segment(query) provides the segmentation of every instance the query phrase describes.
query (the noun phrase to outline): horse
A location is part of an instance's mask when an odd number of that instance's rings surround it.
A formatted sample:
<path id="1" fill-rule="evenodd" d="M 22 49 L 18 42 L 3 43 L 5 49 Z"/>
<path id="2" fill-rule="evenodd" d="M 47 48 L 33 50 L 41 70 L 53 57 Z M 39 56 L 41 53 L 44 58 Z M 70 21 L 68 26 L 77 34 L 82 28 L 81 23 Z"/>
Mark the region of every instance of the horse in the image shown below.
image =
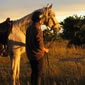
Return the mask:
<path id="1" fill-rule="evenodd" d="M 31 18 L 33 13 L 33 12 L 19 19 L 13 21 L 13 24 L 12 29 L 8 37 L 8 50 L 11 62 L 11 66 L 12 70 L 11 68 L 12 72 L 11 74 L 12 76 L 12 85 L 16 85 L 17 83 L 18 81 L 19 83 L 20 66 L 20 59 L 22 54 L 25 53 L 25 43 L 26 39 L 25 41 L 26 35 L 26 31 L 29 26 L 32 22 Z M 52 8 L 52 3 L 51 5 L 44 7 L 40 9 L 36 9 L 39 11 L 42 11 L 45 16 L 45 20 L 44 24 L 49 27 L 55 32 L 58 32 L 56 31 L 60 30 L 61 27 L 55 16 L 55 13 Z"/>

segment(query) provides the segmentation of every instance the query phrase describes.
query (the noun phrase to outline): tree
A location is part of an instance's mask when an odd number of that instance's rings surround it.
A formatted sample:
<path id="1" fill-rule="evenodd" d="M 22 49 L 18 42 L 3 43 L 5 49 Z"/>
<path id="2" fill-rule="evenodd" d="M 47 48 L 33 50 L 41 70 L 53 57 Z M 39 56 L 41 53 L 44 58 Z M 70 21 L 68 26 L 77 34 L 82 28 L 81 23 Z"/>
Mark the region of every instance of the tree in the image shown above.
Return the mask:
<path id="1" fill-rule="evenodd" d="M 63 38 L 70 40 L 72 42 L 80 45 L 81 44 L 85 44 L 85 16 L 83 17 L 80 16 L 79 18 L 76 14 L 75 16 L 70 16 L 66 18 L 63 22 L 64 34 Z"/>

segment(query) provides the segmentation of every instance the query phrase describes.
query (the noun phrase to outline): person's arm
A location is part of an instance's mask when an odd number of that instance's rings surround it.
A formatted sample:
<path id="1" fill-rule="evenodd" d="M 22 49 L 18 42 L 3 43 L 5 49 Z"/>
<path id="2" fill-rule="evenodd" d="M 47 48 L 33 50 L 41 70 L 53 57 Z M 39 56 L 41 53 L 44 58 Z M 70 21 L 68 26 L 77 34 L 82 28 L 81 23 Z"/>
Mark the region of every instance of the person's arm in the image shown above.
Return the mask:
<path id="1" fill-rule="evenodd" d="M 41 29 L 38 29 L 37 32 L 37 43 L 40 49 L 41 49 L 46 53 L 48 53 L 49 50 L 48 49 L 44 47 L 43 35 L 43 31 L 42 33 Z"/>

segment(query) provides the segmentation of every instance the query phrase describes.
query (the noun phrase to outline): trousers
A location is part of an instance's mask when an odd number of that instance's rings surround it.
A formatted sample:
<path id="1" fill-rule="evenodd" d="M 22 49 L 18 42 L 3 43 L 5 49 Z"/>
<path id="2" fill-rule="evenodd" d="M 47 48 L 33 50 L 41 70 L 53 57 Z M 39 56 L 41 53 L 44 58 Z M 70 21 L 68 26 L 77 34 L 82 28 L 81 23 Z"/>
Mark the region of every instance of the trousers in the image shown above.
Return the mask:
<path id="1" fill-rule="evenodd" d="M 31 68 L 32 72 L 31 73 L 31 85 L 41 85 L 42 76 L 43 72 L 43 58 L 42 58 L 38 60 L 30 60 Z"/>

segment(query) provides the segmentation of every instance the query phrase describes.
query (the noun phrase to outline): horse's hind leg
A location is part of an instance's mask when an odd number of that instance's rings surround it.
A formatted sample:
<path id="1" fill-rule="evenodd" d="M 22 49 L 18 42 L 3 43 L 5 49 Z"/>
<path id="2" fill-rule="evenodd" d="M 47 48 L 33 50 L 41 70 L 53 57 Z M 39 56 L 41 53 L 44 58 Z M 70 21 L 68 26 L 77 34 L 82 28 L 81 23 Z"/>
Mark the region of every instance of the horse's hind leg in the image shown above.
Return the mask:
<path id="1" fill-rule="evenodd" d="M 19 83 L 19 75 L 20 63 L 20 54 L 19 50 L 18 50 L 14 52 L 13 55 L 12 57 L 11 55 L 12 65 L 11 63 L 12 67 L 12 81 L 13 85 L 17 85 L 16 82 L 18 81 Z M 18 83 L 18 85 L 19 85 L 19 84 Z"/>
<path id="2" fill-rule="evenodd" d="M 20 54 L 18 53 L 17 57 L 18 55 L 17 63 L 18 61 L 17 65 L 16 69 L 17 67 L 16 71 L 17 70 L 16 76 L 18 85 L 20 84 L 19 80 L 20 68 Z"/>
<path id="3" fill-rule="evenodd" d="M 14 75 L 15 75 L 14 69 L 15 67 L 15 61 L 14 56 L 11 55 L 10 57 L 11 61 L 11 81 L 10 85 L 16 85 L 15 81 L 16 83 L 16 80 Z"/>

